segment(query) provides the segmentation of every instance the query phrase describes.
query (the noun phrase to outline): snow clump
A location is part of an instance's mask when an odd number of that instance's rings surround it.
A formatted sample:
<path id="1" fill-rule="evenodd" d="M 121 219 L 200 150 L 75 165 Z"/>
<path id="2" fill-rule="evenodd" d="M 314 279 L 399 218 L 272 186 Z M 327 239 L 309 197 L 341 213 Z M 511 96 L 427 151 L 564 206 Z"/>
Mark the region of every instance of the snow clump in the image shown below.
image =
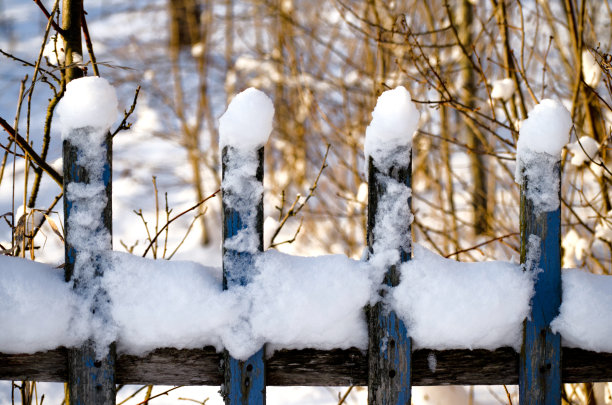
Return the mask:
<path id="1" fill-rule="evenodd" d="M 517 153 L 520 158 L 527 151 L 539 153 L 546 153 L 555 157 L 560 157 L 561 150 L 568 143 L 570 130 L 573 124 L 571 116 L 569 112 L 559 101 L 550 99 L 545 99 L 538 103 L 529 114 L 527 119 L 522 122 L 519 139 L 517 145 Z"/>
<path id="2" fill-rule="evenodd" d="M 63 40 L 62 36 L 58 34 L 57 36 L 51 36 L 46 44 L 43 49 L 43 55 L 46 59 L 48 64 L 52 66 L 63 66 L 65 62 L 64 40 Z"/>
<path id="3" fill-rule="evenodd" d="M 4 326 L 0 338 L 0 353 L 32 353 L 45 350 L 50 350 L 60 346 L 70 347 L 85 341 L 88 332 L 84 322 L 74 322 L 85 314 L 79 311 L 80 302 L 77 296 L 73 294 L 71 285 L 65 282 L 63 271 L 41 263 L 23 259 L 0 255 L 0 324 Z"/>
<path id="4" fill-rule="evenodd" d="M 66 87 L 66 92 L 58 104 L 57 109 L 63 139 L 66 139 L 74 129 L 89 127 L 99 129 L 103 129 L 104 134 L 110 127 L 117 118 L 118 112 L 118 103 L 116 93 L 114 87 L 110 85 L 106 79 L 94 76 L 78 78 L 68 83 Z"/>
<path id="5" fill-rule="evenodd" d="M 529 314 L 530 300 L 534 293 L 532 275 L 528 272 L 524 272 L 519 265 L 506 262 L 463 263 L 441 257 L 419 245 L 415 245 L 413 260 L 401 264 L 401 281 L 398 287 L 392 289 L 391 297 L 392 307 L 405 323 L 416 348 L 449 349 L 467 349 L 482 348 L 492 350 L 505 346 L 509 346 L 519 351 L 522 337 L 522 323 Z"/>
<path id="6" fill-rule="evenodd" d="M 585 163 L 590 163 L 591 159 L 598 162 L 597 155 L 599 148 L 599 143 L 593 138 L 589 136 L 581 136 L 579 140 L 568 145 L 567 147 L 570 152 L 573 156 L 570 163 L 575 166 L 581 166 Z"/>
<path id="7" fill-rule="evenodd" d="M 562 271 L 562 301 L 559 315 L 552 321 L 551 326 L 553 332 L 561 334 L 563 345 L 567 347 L 575 347 L 600 352 L 612 352 L 612 312 L 609 308 L 612 308 L 612 276 L 598 275 L 575 269 L 567 269 Z"/>
<path id="8" fill-rule="evenodd" d="M 562 149 L 569 140 L 569 135 L 572 125 L 571 113 L 559 102 L 551 99 L 544 99 L 530 112 L 528 118 L 522 123 L 517 144 L 517 157 L 515 178 L 517 183 L 526 187 L 526 196 L 533 203 L 536 214 L 555 211 L 559 206 L 559 194 L 560 180 L 557 167 L 559 163 Z"/>
<path id="9" fill-rule="evenodd" d="M 593 88 L 597 87 L 601 79 L 602 71 L 600 66 L 590 50 L 586 49 L 582 51 L 582 67 L 583 77 L 586 84 Z"/>
<path id="10" fill-rule="evenodd" d="M 514 81 L 510 78 L 506 78 L 494 81 L 491 93 L 491 99 L 498 99 L 506 101 L 510 99 L 514 93 L 516 89 Z"/>
<path id="11" fill-rule="evenodd" d="M 410 94 L 404 86 L 399 86 L 394 89 L 383 92 L 379 98 L 372 114 L 372 120 L 366 131 L 366 136 L 364 146 L 366 162 L 366 173 L 369 157 L 371 156 L 375 165 L 379 170 L 384 171 L 393 166 L 407 166 L 410 160 L 410 150 L 412 146 L 412 139 L 418 125 L 420 114 L 411 98 Z"/>
<path id="12" fill-rule="evenodd" d="M 248 88 L 234 97 L 226 111 L 219 120 L 220 148 L 223 149 L 226 145 L 244 151 L 249 151 L 257 149 L 265 145 L 272 130 L 272 124 L 274 113 L 274 107 L 270 98 L 263 92 L 254 88 Z"/>

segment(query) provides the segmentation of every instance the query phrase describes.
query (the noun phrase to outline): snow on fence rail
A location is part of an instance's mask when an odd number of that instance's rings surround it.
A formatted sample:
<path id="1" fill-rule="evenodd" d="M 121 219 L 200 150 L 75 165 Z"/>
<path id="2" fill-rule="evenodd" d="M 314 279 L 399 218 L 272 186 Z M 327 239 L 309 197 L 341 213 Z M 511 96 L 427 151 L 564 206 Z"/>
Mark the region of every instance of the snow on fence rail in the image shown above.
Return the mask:
<path id="1" fill-rule="evenodd" d="M 236 96 L 219 123 L 223 161 L 223 281 L 216 270 L 189 262 L 153 261 L 110 251 L 110 140 L 106 137 L 108 117 L 117 112 L 113 91 L 103 79 L 85 78 L 69 83 L 61 111 L 64 138 L 66 201 L 66 282 L 59 271 L 38 263 L 0 255 L 0 378 L 18 380 L 69 381 L 73 403 L 114 405 L 116 383 L 219 385 L 228 404 L 263 404 L 266 385 L 368 385 L 371 404 L 410 403 L 411 385 L 478 384 L 520 384 L 521 403 L 560 403 L 561 382 L 611 381 L 612 372 L 612 278 L 573 270 L 560 273 L 559 151 L 567 141 L 571 119 L 561 104 L 545 99 L 522 126 L 518 148 L 517 180 L 521 186 L 521 265 L 501 262 L 460 263 L 442 258 L 411 242 L 411 136 L 418 122 L 418 112 L 403 86 L 381 95 L 366 134 L 369 189 L 368 260 L 356 261 L 343 256 L 298 257 L 262 250 L 263 147 L 272 128 L 273 107 L 266 95 L 252 88 Z M 105 108 L 81 102 L 82 94 L 93 91 Z"/>

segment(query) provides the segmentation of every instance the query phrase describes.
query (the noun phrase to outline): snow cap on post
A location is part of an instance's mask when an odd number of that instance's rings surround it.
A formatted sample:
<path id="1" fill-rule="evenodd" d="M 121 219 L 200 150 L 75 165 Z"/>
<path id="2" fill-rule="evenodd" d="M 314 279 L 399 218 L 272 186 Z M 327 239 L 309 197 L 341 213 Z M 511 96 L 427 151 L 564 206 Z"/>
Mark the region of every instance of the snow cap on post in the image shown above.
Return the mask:
<path id="1" fill-rule="evenodd" d="M 118 103 L 116 93 L 114 87 L 110 85 L 106 79 L 94 76 L 76 79 L 67 84 L 65 93 L 57 107 L 57 111 L 61 128 L 62 138 L 67 138 L 73 129 L 89 127 L 97 129 L 103 129 L 105 133 L 117 118 L 118 112 Z"/>
<path id="2" fill-rule="evenodd" d="M 379 97 L 372 115 L 372 120 L 366 131 L 364 149 L 366 160 L 366 167 L 369 156 L 373 159 L 375 165 L 380 169 L 397 164 L 407 165 L 409 163 L 401 161 L 395 152 L 399 149 L 411 148 L 413 135 L 417 128 L 420 114 L 411 99 L 411 95 L 405 87 L 399 86 L 394 89 L 383 92 Z"/>
<path id="3" fill-rule="evenodd" d="M 526 150 L 539 153 L 545 153 L 560 158 L 561 150 L 569 142 L 569 135 L 572 125 L 572 119 L 570 113 L 559 101 L 550 99 L 545 99 L 538 103 L 529 114 L 527 119 L 523 121 L 517 146 L 517 153 L 519 157 L 523 155 Z"/>
<path id="4" fill-rule="evenodd" d="M 248 88 L 248 89 L 236 95 L 229 105 L 226 111 L 219 120 L 220 147 L 222 151 L 225 146 L 229 146 L 244 151 L 255 150 L 265 145 L 272 130 L 272 124 L 274 112 L 273 104 L 269 97 L 261 91 L 254 88 Z"/>
<path id="5" fill-rule="evenodd" d="M 544 99 L 530 112 L 528 117 L 522 124 L 517 145 L 516 169 L 515 178 L 516 182 L 525 188 L 526 197 L 532 201 L 536 215 L 546 212 L 555 211 L 559 206 L 559 198 L 560 178 L 558 166 L 561 156 L 561 150 L 569 140 L 569 133 L 572 126 L 572 121 L 570 113 L 560 102 L 550 99 Z"/>

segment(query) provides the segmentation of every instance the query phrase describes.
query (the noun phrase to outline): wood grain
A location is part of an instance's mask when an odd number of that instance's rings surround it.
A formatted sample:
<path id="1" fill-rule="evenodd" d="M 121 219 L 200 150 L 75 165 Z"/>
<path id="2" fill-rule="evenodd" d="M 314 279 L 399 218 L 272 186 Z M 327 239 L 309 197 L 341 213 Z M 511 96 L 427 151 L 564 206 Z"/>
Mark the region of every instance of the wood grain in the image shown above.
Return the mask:
<path id="1" fill-rule="evenodd" d="M 453 350 L 439 351 L 422 349 L 412 352 L 412 385 L 473 385 L 518 384 L 519 355 L 512 348 L 502 348 L 494 351 L 480 350 Z M 367 385 L 367 354 L 357 349 L 323 351 L 311 349 L 277 351 L 267 359 L 267 386 L 328 386 Z M 222 372 L 220 368 L 222 353 L 216 353 L 214 348 L 209 347 L 202 349 L 178 349 L 170 348 L 158 349 L 142 357 L 127 355 L 118 356 L 116 366 L 116 382 L 120 384 L 209 385 L 220 385 L 222 381 Z M 0 354 L 0 380 L 26 380 L 64 382 L 67 377 L 67 349 L 61 348 L 55 350 L 30 354 Z M 599 382 L 612 381 L 612 353 L 598 353 L 580 349 L 564 348 L 562 354 L 562 382 Z M 435 356 L 436 368 L 432 371 L 429 367 L 428 356 Z"/>

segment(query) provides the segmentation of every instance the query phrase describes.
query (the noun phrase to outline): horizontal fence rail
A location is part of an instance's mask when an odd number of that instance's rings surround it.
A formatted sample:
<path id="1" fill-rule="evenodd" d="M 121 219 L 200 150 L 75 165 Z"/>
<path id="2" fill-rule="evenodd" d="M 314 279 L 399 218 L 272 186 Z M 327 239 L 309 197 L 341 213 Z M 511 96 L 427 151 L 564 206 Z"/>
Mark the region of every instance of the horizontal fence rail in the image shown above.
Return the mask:
<path id="1" fill-rule="evenodd" d="M 449 350 L 439 351 L 422 349 L 412 352 L 412 385 L 419 386 L 442 385 L 480 385 L 519 384 L 519 354 L 509 347 L 491 351 L 481 349 L 469 350 Z M 357 349 L 325 351 L 307 349 L 303 350 L 280 350 L 266 360 L 266 385 L 271 386 L 330 386 L 367 385 L 368 370 L 366 353 Z M 213 347 L 201 349 L 176 349 L 170 348 L 158 349 L 142 357 L 127 355 L 118 356 L 116 364 L 116 384 L 210 385 L 219 385 L 223 383 L 223 374 L 220 368 L 223 353 L 217 353 Z M 67 377 L 67 349 L 62 348 L 34 354 L 0 354 L 0 380 L 29 380 L 53 382 L 65 382 Z M 561 372 L 563 382 L 567 383 L 612 381 L 612 353 L 600 353 L 574 348 L 563 348 Z M 435 371 L 430 368 L 430 359 L 433 354 L 436 360 Z"/>

